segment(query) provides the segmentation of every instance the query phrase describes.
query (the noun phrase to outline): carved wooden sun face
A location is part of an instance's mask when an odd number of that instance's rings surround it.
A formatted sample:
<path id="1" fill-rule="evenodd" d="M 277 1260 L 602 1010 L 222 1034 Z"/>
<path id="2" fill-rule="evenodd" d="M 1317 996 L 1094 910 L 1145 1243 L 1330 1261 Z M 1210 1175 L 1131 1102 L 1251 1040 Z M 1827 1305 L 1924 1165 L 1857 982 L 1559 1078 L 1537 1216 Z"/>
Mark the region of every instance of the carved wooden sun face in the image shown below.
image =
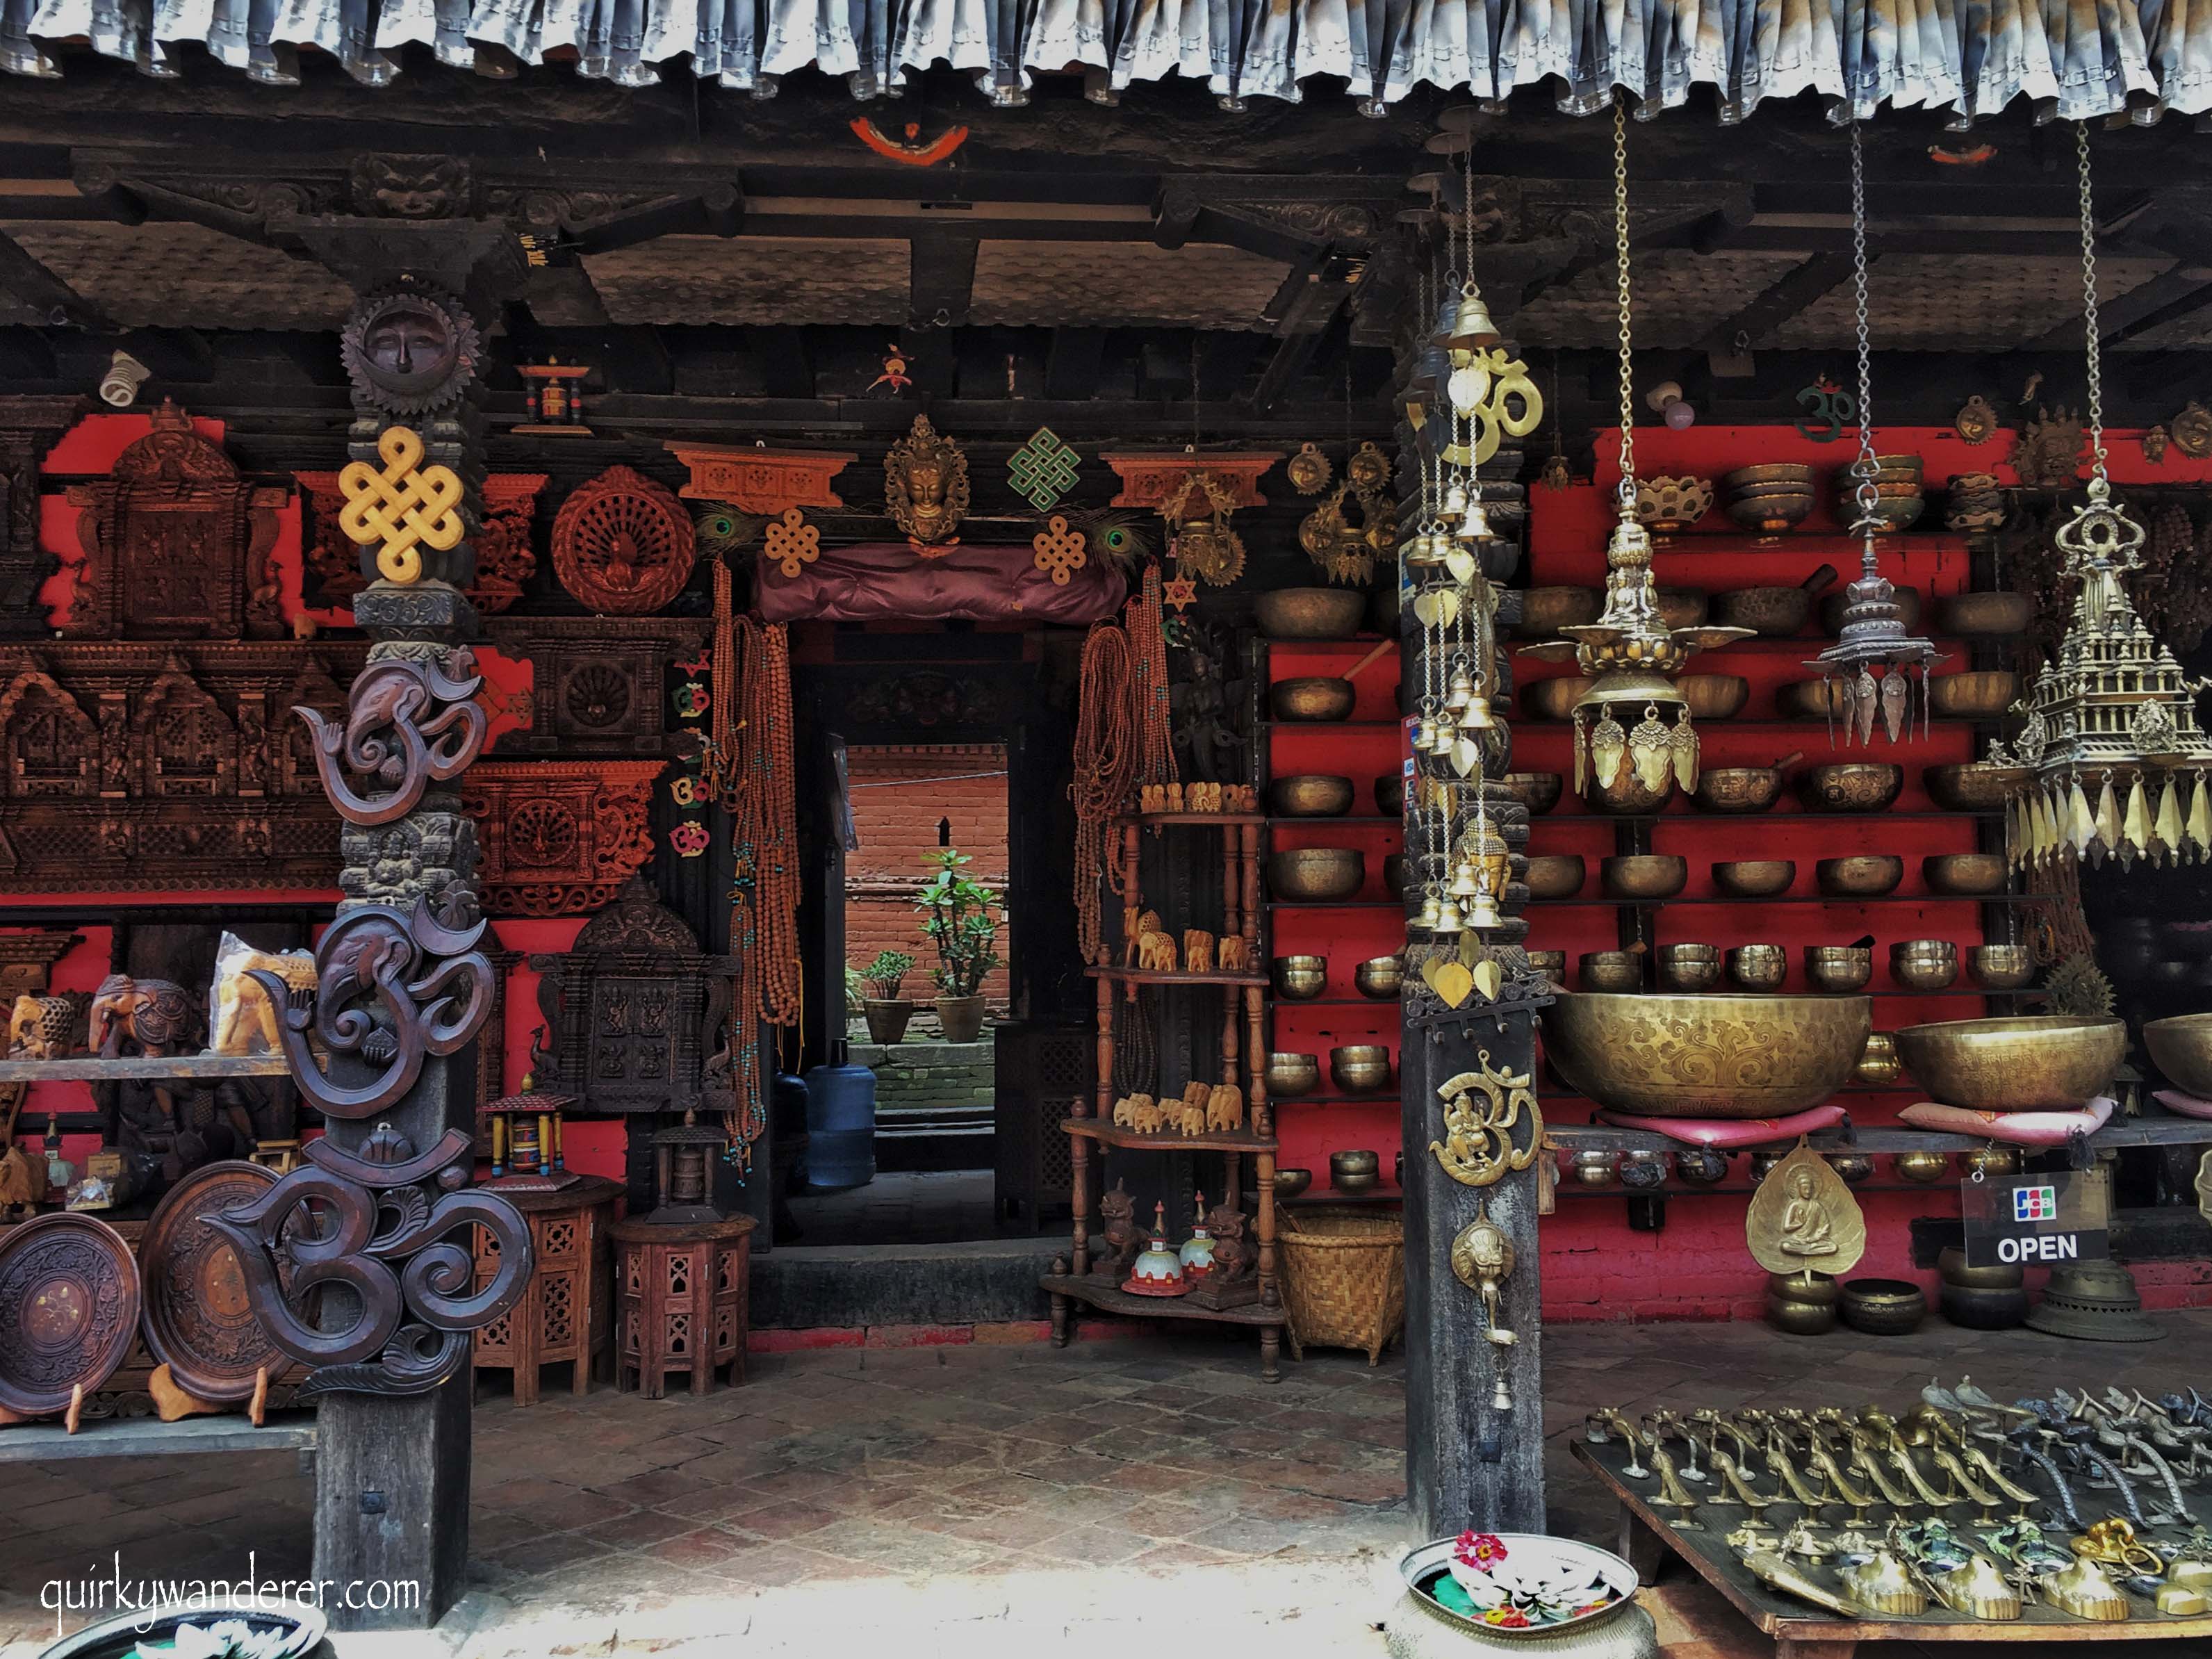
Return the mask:
<path id="1" fill-rule="evenodd" d="M 362 358 L 371 378 L 391 391 L 412 393 L 432 388 L 452 374 L 458 356 L 458 343 L 446 319 L 425 304 L 404 299 L 391 303 L 370 320 L 362 334 Z"/>

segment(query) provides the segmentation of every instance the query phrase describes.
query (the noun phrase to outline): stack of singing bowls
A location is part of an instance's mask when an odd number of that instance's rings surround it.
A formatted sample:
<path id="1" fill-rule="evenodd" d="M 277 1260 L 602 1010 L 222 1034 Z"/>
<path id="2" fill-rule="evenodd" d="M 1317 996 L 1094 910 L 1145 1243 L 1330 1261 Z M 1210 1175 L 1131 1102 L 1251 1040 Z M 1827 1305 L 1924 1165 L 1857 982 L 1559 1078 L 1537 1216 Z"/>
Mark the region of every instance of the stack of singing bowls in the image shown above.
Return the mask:
<path id="1" fill-rule="evenodd" d="M 1876 455 L 1875 481 L 1879 497 L 1874 516 L 1888 530 L 1903 531 L 1918 520 L 1924 509 L 1922 459 L 1916 454 Z M 1856 495 L 1859 482 L 1853 463 L 1837 468 L 1832 476 L 1837 519 L 1848 526 L 1861 516 Z"/>
<path id="2" fill-rule="evenodd" d="M 1729 495 L 1728 514 L 1747 529 L 1771 532 L 1787 530 L 1809 515 L 1815 501 L 1814 468 L 1808 463 L 1769 463 L 1741 469 L 1729 474 L 1723 481 Z"/>
<path id="3" fill-rule="evenodd" d="M 2021 1266 L 1969 1267 L 1963 1249 L 1954 1247 L 1941 1251 L 1938 1264 L 1941 1283 L 1939 1306 L 1943 1317 L 1954 1325 L 1981 1331 L 2016 1328 L 2024 1322 L 2029 1311 Z"/>

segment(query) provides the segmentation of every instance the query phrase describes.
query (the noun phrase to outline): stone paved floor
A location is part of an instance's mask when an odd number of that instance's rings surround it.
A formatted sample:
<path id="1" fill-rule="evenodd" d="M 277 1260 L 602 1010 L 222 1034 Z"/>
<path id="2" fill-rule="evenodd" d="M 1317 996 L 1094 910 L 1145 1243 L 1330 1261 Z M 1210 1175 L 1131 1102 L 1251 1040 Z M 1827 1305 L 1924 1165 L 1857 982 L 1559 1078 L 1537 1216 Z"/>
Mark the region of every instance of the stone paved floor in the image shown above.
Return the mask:
<path id="1" fill-rule="evenodd" d="M 553 1395 L 528 1412 L 489 1397 L 478 1410 L 471 1592 L 435 1638 L 346 1638 L 343 1656 L 784 1655 L 1012 1656 L 1216 1652 L 1263 1639 L 1271 1654 L 1381 1659 L 1382 1576 L 1403 1538 L 1401 1367 L 1316 1352 L 1272 1388 L 1259 1382 L 1250 1345 L 1189 1334 L 1076 1345 L 862 1349 L 756 1358 L 752 1384 L 695 1400 Z M 2000 1397 L 2078 1378 L 2160 1389 L 2212 1375 L 2212 1311 L 2160 1316 L 2172 1335 L 2148 1347 L 2063 1344 L 2026 1332 L 1976 1334 L 1932 1322 L 1911 1339 L 1788 1339 L 1756 1326 L 1571 1326 L 1545 1334 L 1553 1529 L 1605 1541 L 1610 1517 L 1565 1449 L 1589 1407 L 1910 1401 L 1929 1376 L 1967 1373 Z M 118 1559 L 125 1578 L 213 1576 L 305 1572 L 309 1484 L 288 1457 L 9 1471 L 0 1536 L 0 1659 L 23 1659 L 55 1630 L 40 1586 Z M 1678 1579 L 1646 1592 L 1672 1659 L 1753 1659 L 1770 1651 L 1722 1603 Z M 1923 1650 L 1904 1643 L 1865 1645 L 1862 1659 L 1914 1659 Z M 2183 1659 L 2184 1647 L 2130 1647 L 2139 1659 Z M 2026 1659 L 2028 1649 L 1977 1647 L 1975 1659 Z"/>
<path id="2" fill-rule="evenodd" d="M 802 1231 L 794 1243 L 800 1246 L 966 1243 L 994 1237 L 994 1172 L 984 1170 L 921 1172 L 880 1171 L 867 1185 L 839 1192 L 792 1198 L 789 1211 Z"/>

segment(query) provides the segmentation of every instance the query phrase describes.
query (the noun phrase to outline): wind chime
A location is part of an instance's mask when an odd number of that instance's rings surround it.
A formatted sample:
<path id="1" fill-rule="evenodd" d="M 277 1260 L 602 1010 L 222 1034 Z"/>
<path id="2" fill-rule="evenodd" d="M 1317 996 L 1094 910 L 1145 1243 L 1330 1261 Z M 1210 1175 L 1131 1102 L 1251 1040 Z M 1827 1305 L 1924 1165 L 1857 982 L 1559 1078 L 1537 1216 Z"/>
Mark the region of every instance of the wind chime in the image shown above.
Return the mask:
<path id="1" fill-rule="evenodd" d="M 1522 648 L 1527 655 L 1551 661 L 1573 658 L 1589 683 L 1572 705 L 1573 787 L 1596 810 L 1617 813 L 1655 812 L 1677 786 L 1687 791 L 1697 782 L 1698 747 L 1686 701 L 1674 681 L 1692 655 L 1750 635 L 1753 629 L 1718 626 L 1669 629 L 1660 617 L 1650 534 L 1636 518 L 1632 362 L 1632 310 L 1625 105 L 1614 108 L 1614 179 L 1620 435 L 1619 518 L 1607 544 L 1606 606 L 1595 623 L 1561 629 L 1563 638 Z"/>
<path id="2" fill-rule="evenodd" d="M 2101 419 L 2101 375 L 2088 133 L 2081 125 L 2077 142 L 2091 477 L 2085 501 L 2056 535 L 2068 574 L 2081 580 L 2069 627 L 2058 653 L 2041 666 L 2016 710 L 2026 710 L 2022 729 L 2011 744 L 1992 744 L 1988 763 L 2027 769 L 2028 781 L 2012 796 L 2008 812 L 2008 847 L 2015 866 L 2058 866 L 2065 854 L 2098 865 L 2112 855 L 2126 869 L 2140 856 L 2156 865 L 2212 858 L 2212 793 L 2207 793 L 2212 742 L 2197 725 L 2193 699 L 2209 683 L 2186 676 L 2170 650 L 2149 633 L 2119 579 L 2138 567 L 2146 531 L 2112 500 Z M 2184 776 L 2192 781 L 2190 803 L 2183 805 Z"/>
<path id="3" fill-rule="evenodd" d="M 1832 745 L 1839 717 L 1844 742 L 1870 743 L 1877 716 L 1892 743 L 1911 738 L 1913 683 L 1917 676 L 1923 736 L 1929 723 L 1928 675 L 1939 657 L 1930 640 L 1909 635 L 1892 582 L 1877 569 L 1876 543 L 1880 496 L 1871 399 L 1864 171 L 1860 124 L 1850 125 L 1854 297 L 1857 372 L 1858 453 L 1854 464 L 1857 517 L 1851 532 L 1862 539 L 1862 572 L 1846 589 L 1846 605 L 1838 641 L 1805 665 L 1822 670 L 1832 688 L 1826 703 Z"/>
<path id="4" fill-rule="evenodd" d="M 1421 690 L 1413 727 L 1408 811 L 1421 848 L 1422 902 L 1408 930 L 1459 943 L 1455 960 L 1433 957 L 1422 969 L 1431 988 L 1456 1007 L 1477 988 L 1495 997 L 1499 969 L 1486 958 L 1485 936 L 1503 924 L 1502 902 L 1510 866 L 1508 848 L 1489 813 L 1482 784 L 1485 764 L 1497 757 L 1500 726 L 1489 702 L 1497 683 L 1494 586 L 1482 566 L 1496 536 L 1484 504 L 1480 469 L 1506 438 L 1535 430 L 1543 403 L 1522 362 L 1510 356 L 1471 271 L 1473 264 L 1472 173 L 1464 179 L 1458 263 L 1433 301 L 1425 276 L 1421 314 L 1437 319 L 1414 368 L 1403 404 L 1420 459 L 1418 531 L 1401 551 L 1414 616 L 1422 630 Z M 1442 766 L 1425 773 L 1423 757 Z"/>

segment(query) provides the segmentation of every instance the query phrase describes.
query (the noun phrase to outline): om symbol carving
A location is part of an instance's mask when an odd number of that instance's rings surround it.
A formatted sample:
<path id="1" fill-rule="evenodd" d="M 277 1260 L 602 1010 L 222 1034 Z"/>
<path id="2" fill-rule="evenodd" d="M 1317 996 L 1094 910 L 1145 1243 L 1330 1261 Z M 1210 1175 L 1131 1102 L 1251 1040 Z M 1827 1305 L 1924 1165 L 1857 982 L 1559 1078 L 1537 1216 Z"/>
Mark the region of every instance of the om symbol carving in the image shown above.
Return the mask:
<path id="1" fill-rule="evenodd" d="M 1478 1052 L 1479 1071 L 1457 1074 L 1437 1090 L 1445 1102 L 1445 1138 L 1429 1146 L 1443 1170 L 1459 1183 L 1477 1188 L 1493 1185 L 1508 1173 L 1526 1170 L 1540 1153 L 1545 1129 L 1529 1075 L 1503 1073 L 1491 1066 L 1488 1050 Z M 1527 1146 L 1516 1149 L 1512 1133 L 1525 1110 L 1531 1125 Z"/>
<path id="2" fill-rule="evenodd" d="M 420 466 L 426 451 L 419 436 L 409 428 L 396 425 L 386 428 L 378 440 L 378 454 L 385 464 L 383 471 L 364 462 L 351 462 L 340 472 L 338 483 L 347 501 L 339 516 L 340 531 L 359 546 L 381 544 L 376 556 L 378 574 L 388 582 L 406 586 L 421 579 L 422 562 L 418 545 L 445 552 L 459 544 L 466 530 L 458 511 L 464 494 L 459 477 L 445 465 Z"/>
<path id="3" fill-rule="evenodd" d="M 294 708 L 313 732 L 315 758 L 324 789 L 341 817 L 356 824 L 372 826 L 393 822 L 416 809 L 429 782 L 451 781 L 479 756 L 489 726 L 484 709 L 472 699 L 482 684 L 467 647 L 455 648 L 442 665 L 398 658 L 373 662 L 353 684 L 346 722 L 342 729 L 307 706 Z M 369 781 L 388 793 L 375 797 L 356 792 L 345 774 Z"/>

